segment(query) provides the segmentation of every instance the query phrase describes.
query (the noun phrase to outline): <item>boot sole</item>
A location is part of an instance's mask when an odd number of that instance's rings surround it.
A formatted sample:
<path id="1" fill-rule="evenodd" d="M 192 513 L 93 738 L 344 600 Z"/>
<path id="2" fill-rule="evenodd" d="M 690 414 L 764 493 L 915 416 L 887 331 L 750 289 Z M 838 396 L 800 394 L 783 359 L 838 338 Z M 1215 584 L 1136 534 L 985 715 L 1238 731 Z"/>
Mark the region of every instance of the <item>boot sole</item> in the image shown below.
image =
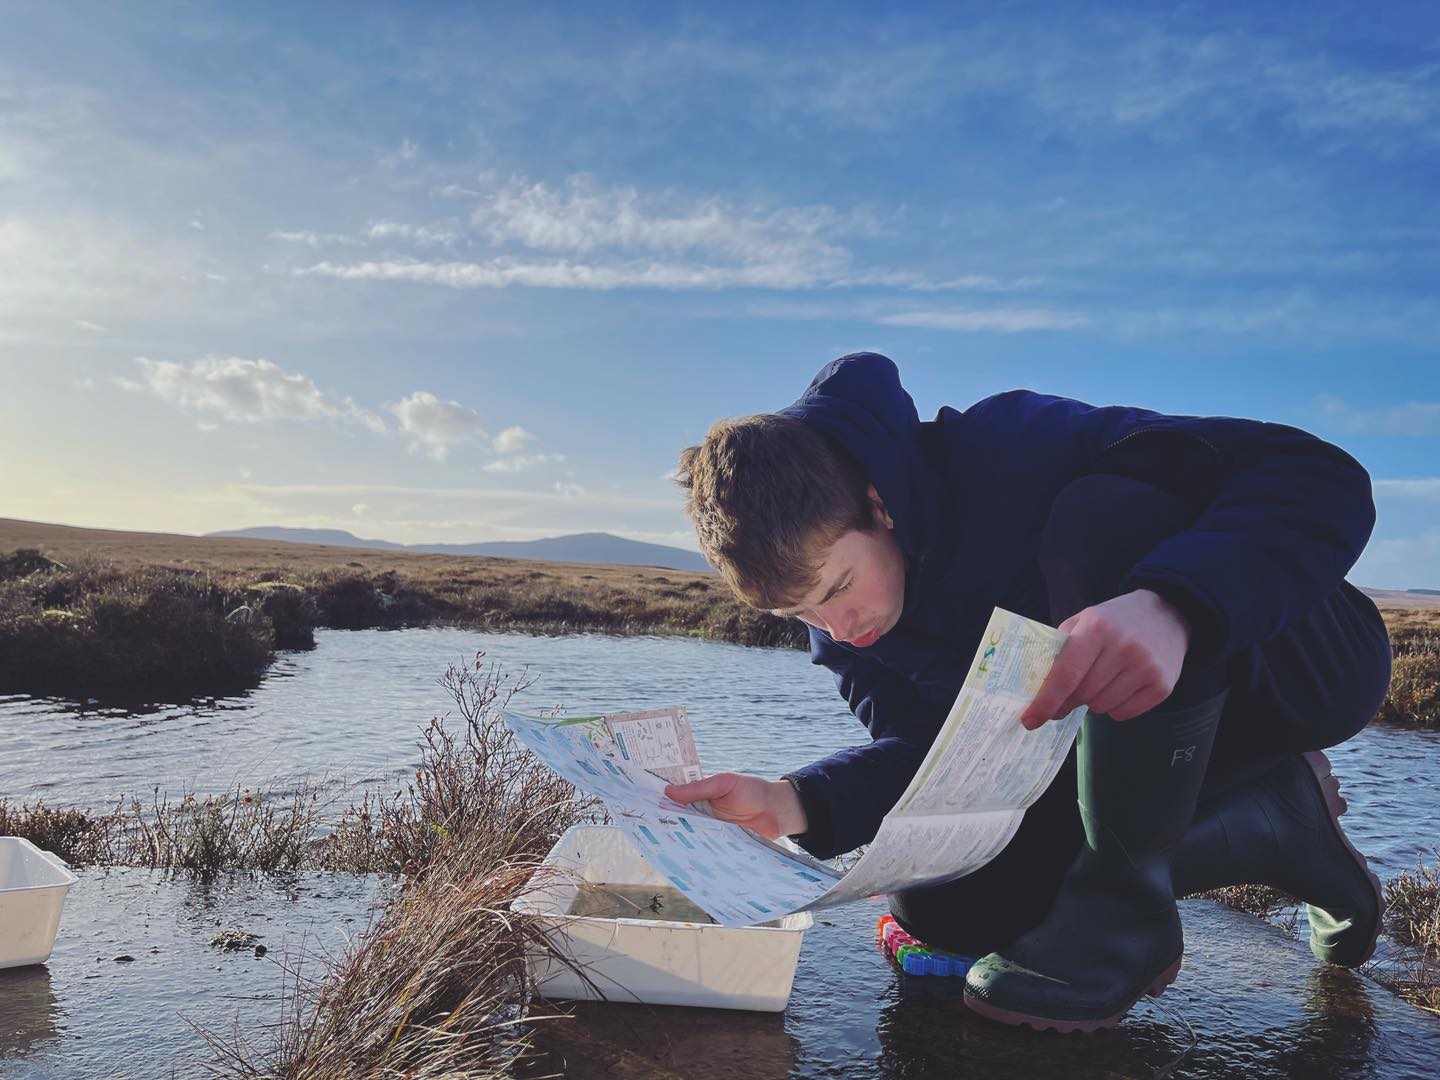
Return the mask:
<path id="1" fill-rule="evenodd" d="M 1054 1031 L 1061 1034 L 1082 1033 L 1087 1034 L 1116 1026 L 1142 996 L 1158 997 L 1175 981 L 1182 967 L 1183 955 L 1113 1014 L 1104 1018 L 1089 1020 L 1065 1020 L 1032 1015 L 1000 1008 L 972 996 L 967 988 L 963 1001 L 967 1008 L 988 1019 L 1012 1026 L 1027 1026 L 1037 1031 Z"/>
<path id="2" fill-rule="evenodd" d="M 1377 901 L 1377 915 L 1373 935 L 1363 955 L 1356 962 L 1343 966 L 1358 966 L 1368 961 L 1375 952 L 1384 919 L 1386 904 L 1383 887 L 1377 875 L 1371 870 L 1365 857 L 1351 842 L 1340 824 L 1339 818 L 1348 811 L 1348 803 L 1340 793 L 1340 783 L 1327 756 L 1321 750 L 1303 753 L 1303 758 L 1314 774 L 1326 803 L 1334 833 L 1350 853 L 1372 887 Z"/>

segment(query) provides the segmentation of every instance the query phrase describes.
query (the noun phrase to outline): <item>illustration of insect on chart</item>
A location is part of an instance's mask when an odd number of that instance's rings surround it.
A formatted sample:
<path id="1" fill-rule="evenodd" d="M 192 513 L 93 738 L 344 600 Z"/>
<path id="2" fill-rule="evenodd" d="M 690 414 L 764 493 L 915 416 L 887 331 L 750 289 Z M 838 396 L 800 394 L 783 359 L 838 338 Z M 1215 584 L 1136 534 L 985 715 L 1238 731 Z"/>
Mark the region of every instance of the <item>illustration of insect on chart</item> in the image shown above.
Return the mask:
<path id="1" fill-rule="evenodd" d="M 955 879 L 978 869 L 999 854 L 1018 828 L 1025 809 L 1046 790 L 1073 744 L 1085 706 L 1030 732 L 1020 725 L 1019 716 L 1034 697 L 1068 636 L 1039 622 L 995 608 L 955 702 L 913 780 L 881 824 L 878 833 L 857 863 L 845 874 L 707 814 L 703 805 L 679 805 L 664 796 L 665 783 L 698 779 L 702 774 L 684 709 L 562 719 L 535 718 L 508 711 L 504 715 L 520 741 L 574 786 L 603 800 L 615 823 L 626 830 L 640 851 L 683 893 L 725 926 L 742 926 L 777 919 L 793 911 L 833 906 L 870 896 Z"/>

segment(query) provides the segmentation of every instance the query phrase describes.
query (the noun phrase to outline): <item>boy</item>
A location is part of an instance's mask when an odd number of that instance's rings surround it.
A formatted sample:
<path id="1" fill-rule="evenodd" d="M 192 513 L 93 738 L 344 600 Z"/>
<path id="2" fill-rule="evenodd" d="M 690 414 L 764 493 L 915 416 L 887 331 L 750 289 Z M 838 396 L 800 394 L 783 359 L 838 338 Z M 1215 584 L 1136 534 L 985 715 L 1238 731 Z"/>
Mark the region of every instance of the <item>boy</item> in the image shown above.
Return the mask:
<path id="1" fill-rule="evenodd" d="M 1391 648 L 1376 606 L 1343 579 L 1368 538 L 1375 518 L 1368 473 L 1343 451 L 1295 428 L 1241 419 L 1170 416 L 1013 390 L 921 423 L 888 358 L 863 352 L 831 362 L 796 403 L 778 413 L 721 422 L 681 456 L 678 474 L 704 554 L 749 605 L 801 618 L 809 625 L 812 661 L 833 671 L 840 691 L 873 739 L 774 781 L 727 772 L 669 790 L 678 801 L 709 800 L 713 812 L 768 837 L 787 835 L 820 858 L 868 843 L 918 767 L 945 718 L 994 605 L 1056 625 L 1071 637 L 1022 722 L 1031 728 L 1087 705 L 1075 752 L 1004 851 L 974 875 L 890 897 L 900 926 L 932 945 L 982 955 L 966 979 L 966 1005 L 998 1021 L 1070 1032 L 1114 1025 L 1143 993 L 1160 993 L 1178 973 L 1183 945 L 1175 897 L 1228 883 L 1270 883 L 1309 903 L 1312 950 L 1324 961 L 1356 966 L 1372 954 L 1384 905 L 1379 883 L 1339 827 L 1339 790 L 1321 750 L 1351 737 L 1375 715 L 1388 687 Z"/>

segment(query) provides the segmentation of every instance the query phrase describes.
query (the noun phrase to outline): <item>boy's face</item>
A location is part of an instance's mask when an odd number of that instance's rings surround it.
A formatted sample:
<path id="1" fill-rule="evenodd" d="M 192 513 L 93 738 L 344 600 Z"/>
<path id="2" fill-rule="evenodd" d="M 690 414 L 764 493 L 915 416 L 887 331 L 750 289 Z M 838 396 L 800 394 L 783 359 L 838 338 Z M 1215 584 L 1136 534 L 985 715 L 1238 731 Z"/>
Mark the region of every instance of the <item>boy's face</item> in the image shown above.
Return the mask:
<path id="1" fill-rule="evenodd" d="M 868 531 L 852 530 L 842 534 L 826 551 L 817 583 L 799 606 L 776 611 L 776 615 L 796 616 L 828 633 L 833 639 L 861 647 L 871 646 L 898 623 L 903 609 L 905 578 L 904 557 L 896 542 L 883 506 L 872 486 L 871 494 L 876 513 L 876 527 Z"/>

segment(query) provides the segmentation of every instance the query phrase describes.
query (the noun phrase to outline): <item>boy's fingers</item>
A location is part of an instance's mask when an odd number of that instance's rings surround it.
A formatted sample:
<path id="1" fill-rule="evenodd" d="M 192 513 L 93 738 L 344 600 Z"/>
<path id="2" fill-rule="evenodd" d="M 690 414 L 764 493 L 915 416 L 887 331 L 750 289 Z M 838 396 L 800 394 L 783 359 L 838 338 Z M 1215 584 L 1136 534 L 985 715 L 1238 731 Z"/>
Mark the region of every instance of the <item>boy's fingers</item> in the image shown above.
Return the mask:
<path id="1" fill-rule="evenodd" d="M 1057 715 L 1058 708 L 1077 688 L 1098 654 L 1098 648 L 1072 637 L 1065 644 L 1036 696 L 1021 714 L 1021 723 L 1028 729 L 1033 730 Z"/>
<path id="2" fill-rule="evenodd" d="M 674 801 L 688 803 L 721 797 L 733 787 L 733 774 L 719 773 L 690 783 L 666 786 L 664 795 Z"/>

